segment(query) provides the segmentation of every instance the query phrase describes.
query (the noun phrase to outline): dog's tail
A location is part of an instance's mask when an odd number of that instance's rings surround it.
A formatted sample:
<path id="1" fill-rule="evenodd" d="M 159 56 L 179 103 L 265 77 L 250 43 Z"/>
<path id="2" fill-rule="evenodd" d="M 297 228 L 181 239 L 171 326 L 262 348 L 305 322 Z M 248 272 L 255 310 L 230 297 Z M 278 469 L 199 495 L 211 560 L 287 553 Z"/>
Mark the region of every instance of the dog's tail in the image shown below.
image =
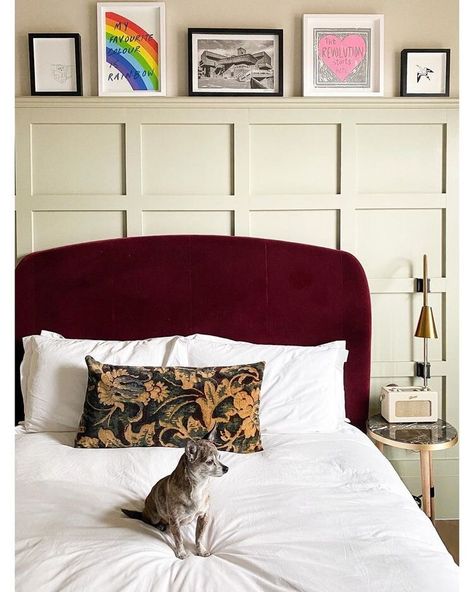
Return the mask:
<path id="1" fill-rule="evenodd" d="M 165 532 L 167 527 L 166 523 L 161 521 L 156 524 L 151 524 L 151 522 L 144 517 L 143 512 L 132 510 L 125 509 L 121 508 L 121 511 L 128 517 L 134 519 L 140 520 L 149 525 L 154 526 L 160 530 L 161 532 Z"/>
<path id="2" fill-rule="evenodd" d="M 124 514 L 130 518 L 140 520 L 146 522 L 144 518 L 143 513 L 138 511 L 125 509 L 121 508 L 121 510 Z"/>

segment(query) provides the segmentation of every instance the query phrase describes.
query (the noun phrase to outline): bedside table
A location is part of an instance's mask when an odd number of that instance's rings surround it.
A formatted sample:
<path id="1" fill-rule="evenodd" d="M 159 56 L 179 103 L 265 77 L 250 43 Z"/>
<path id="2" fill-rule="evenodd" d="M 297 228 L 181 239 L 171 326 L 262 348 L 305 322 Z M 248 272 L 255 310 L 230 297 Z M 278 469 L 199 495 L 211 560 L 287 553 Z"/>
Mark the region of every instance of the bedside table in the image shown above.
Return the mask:
<path id="1" fill-rule="evenodd" d="M 423 510 L 433 522 L 435 517 L 434 504 L 434 482 L 432 460 L 432 451 L 445 449 L 453 447 L 459 441 L 456 429 L 446 421 L 439 418 L 437 422 L 421 423 L 389 423 L 379 414 L 369 418 L 367 425 L 367 432 L 381 451 L 385 445 L 403 449 L 416 451 L 420 453 L 420 462 Z"/>

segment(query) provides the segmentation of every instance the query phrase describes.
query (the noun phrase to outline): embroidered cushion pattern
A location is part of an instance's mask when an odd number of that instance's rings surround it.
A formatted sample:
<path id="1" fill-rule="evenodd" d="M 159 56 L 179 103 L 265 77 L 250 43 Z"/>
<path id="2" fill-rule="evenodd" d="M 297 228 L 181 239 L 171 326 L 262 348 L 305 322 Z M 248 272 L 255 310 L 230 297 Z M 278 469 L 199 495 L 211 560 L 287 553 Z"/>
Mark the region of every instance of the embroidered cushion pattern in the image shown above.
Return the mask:
<path id="1" fill-rule="evenodd" d="M 218 449 L 231 452 L 248 453 L 262 450 L 260 437 L 259 414 L 260 393 L 265 364 L 261 362 L 235 366 L 198 368 L 176 367 L 138 367 L 104 364 L 87 355 L 88 383 L 83 412 L 75 442 L 75 447 L 90 448 L 149 446 L 183 447 L 189 438 L 200 439 L 216 426 L 215 443 Z"/>

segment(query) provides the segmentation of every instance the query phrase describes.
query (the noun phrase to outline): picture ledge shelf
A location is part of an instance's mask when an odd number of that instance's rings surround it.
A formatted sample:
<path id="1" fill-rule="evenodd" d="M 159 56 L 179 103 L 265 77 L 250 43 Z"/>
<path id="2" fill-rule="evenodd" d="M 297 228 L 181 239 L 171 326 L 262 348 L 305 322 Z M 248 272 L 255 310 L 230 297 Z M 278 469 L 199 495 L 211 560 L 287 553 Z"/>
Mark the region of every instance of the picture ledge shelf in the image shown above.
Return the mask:
<path id="1" fill-rule="evenodd" d="M 16 97 L 16 107 L 21 108 L 30 108 L 41 106 L 95 108 L 106 104 L 109 108 L 139 107 L 158 108 L 208 108 L 217 104 L 220 108 L 244 109 L 299 108 L 342 109 L 347 108 L 370 109 L 385 108 L 404 109 L 457 109 L 459 104 L 459 98 L 442 98 L 370 97 L 349 97 L 345 98 L 335 97 L 273 97 L 269 99 L 261 97 L 257 98 L 247 97 L 162 97 L 155 98 L 101 97 L 94 96 L 82 97 L 28 97 Z"/>

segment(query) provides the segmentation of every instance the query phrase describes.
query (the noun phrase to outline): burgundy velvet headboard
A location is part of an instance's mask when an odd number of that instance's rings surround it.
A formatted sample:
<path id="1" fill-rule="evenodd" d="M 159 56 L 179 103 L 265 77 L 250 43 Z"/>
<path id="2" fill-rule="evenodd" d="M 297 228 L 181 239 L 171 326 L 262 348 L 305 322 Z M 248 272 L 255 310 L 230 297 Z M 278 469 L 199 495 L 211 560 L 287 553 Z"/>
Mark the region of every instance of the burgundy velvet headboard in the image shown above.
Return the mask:
<path id="1" fill-rule="evenodd" d="M 16 273 L 16 331 L 18 362 L 22 356 L 21 337 L 49 329 L 67 337 L 121 340 L 178 334 L 207 333 L 238 340 L 274 344 L 315 345 L 345 338 L 350 353 L 345 370 L 346 408 L 353 425 L 363 428 L 368 415 L 371 325 L 370 299 L 366 277 L 360 263 L 348 252 L 287 242 L 241 237 L 171 235 L 117 239 L 78 244 L 37 252 L 27 256 L 19 263 Z M 17 392 L 18 418 L 22 418 L 21 395 Z"/>

